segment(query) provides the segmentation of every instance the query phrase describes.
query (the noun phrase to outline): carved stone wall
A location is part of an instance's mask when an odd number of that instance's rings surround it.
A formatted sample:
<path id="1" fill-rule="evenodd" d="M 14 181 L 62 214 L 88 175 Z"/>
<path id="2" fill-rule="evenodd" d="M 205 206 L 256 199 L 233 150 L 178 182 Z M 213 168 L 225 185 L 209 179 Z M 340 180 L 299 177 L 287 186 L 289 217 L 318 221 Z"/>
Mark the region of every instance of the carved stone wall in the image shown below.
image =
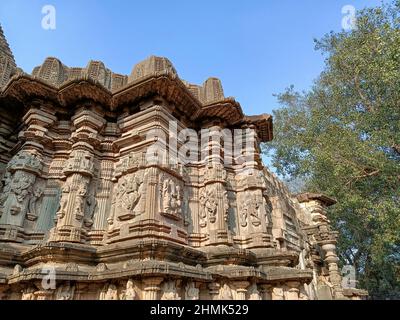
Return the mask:
<path id="1" fill-rule="evenodd" d="M 330 298 L 345 298 L 336 256 L 336 234 L 330 227 L 325 208 L 334 203 L 325 196 L 291 196 L 286 188 L 261 162 L 259 144 L 272 140 L 272 119 L 269 115 L 245 116 L 234 98 L 225 98 L 220 80 L 209 78 L 201 87 L 180 80 L 174 67 L 168 59 L 153 56 L 135 66 L 130 76 L 115 75 L 100 62 L 91 61 L 86 68 L 68 68 L 55 58 L 49 58 L 30 75 L 19 74 L 0 83 L 0 178 L 0 299 L 57 300 L 84 299 L 123 300 L 157 299 L 170 300 L 222 299 L 255 300 L 304 300 L 322 298 L 321 283 L 327 284 Z M 252 130 L 254 134 L 244 152 L 238 155 L 226 148 L 230 141 L 216 139 L 228 129 Z M 175 150 L 182 150 L 188 138 L 180 133 L 189 127 L 196 135 L 208 128 L 209 136 L 189 148 L 198 161 L 185 162 Z M 0 32 L 2 55 L 11 56 L 2 33 Z M 177 140 L 171 132 L 171 123 L 175 123 Z M 44 279 L 55 281 L 53 286 L 44 285 Z"/>

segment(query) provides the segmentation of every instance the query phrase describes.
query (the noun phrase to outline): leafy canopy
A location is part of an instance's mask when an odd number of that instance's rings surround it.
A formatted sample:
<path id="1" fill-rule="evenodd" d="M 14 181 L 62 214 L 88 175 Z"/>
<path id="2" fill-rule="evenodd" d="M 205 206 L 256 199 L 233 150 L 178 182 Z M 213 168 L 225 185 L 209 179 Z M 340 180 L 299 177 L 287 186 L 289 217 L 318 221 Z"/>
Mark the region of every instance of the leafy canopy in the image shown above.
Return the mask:
<path id="1" fill-rule="evenodd" d="M 357 28 L 348 32 L 331 33 L 316 42 L 316 49 L 321 51 L 326 58 L 324 70 L 308 92 L 299 93 L 292 87 L 277 96 L 282 108 L 274 111 L 275 140 L 263 146 L 264 151 L 272 158 L 273 165 L 281 176 L 290 181 L 302 181 L 300 191 L 322 192 L 337 199 L 339 203 L 330 209 L 330 217 L 340 234 L 338 248 L 342 263 L 354 265 L 358 273 L 359 286 L 368 289 L 372 298 L 400 298 L 400 117 L 400 0 L 389 5 L 361 10 L 357 16 Z"/>

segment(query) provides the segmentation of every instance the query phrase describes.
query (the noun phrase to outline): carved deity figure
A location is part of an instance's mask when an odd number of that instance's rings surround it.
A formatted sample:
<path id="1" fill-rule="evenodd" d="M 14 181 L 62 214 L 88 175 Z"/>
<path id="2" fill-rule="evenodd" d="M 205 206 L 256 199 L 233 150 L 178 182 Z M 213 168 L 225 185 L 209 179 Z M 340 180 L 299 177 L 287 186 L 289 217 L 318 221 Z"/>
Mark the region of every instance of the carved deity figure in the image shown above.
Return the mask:
<path id="1" fill-rule="evenodd" d="M 265 223 L 267 227 L 270 227 L 272 224 L 272 204 L 267 195 L 265 194 L 263 194 L 263 202 L 265 213 Z"/>
<path id="2" fill-rule="evenodd" d="M 36 209 L 38 200 L 41 198 L 41 197 L 43 193 L 43 189 L 41 187 L 38 187 L 34 188 L 33 192 L 28 204 L 28 210 L 27 219 L 31 221 L 35 221 L 38 217 L 37 208 Z"/>
<path id="3" fill-rule="evenodd" d="M 95 211 L 97 207 L 97 200 L 93 192 L 91 192 L 86 199 L 86 205 L 87 217 L 85 218 L 85 222 L 84 222 L 87 227 L 89 227 L 93 225 L 93 219 Z"/>
<path id="4" fill-rule="evenodd" d="M 137 295 L 136 292 L 134 283 L 130 278 L 127 282 L 126 286 L 126 290 L 122 293 L 121 298 L 121 300 L 136 300 Z"/>
<path id="5" fill-rule="evenodd" d="M 75 290 L 75 286 L 71 285 L 70 282 L 67 282 L 67 283 L 57 288 L 56 295 L 56 300 L 73 300 Z"/>
<path id="6" fill-rule="evenodd" d="M 4 175 L 2 179 L 2 190 L 0 194 L 0 218 L 1 216 L 3 211 L 3 207 L 5 202 L 6 201 L 11 190 L 11 185 L 12 177 L 11 173 L 7 171 Z"/>
<path id="7" fill-rule="evenodd" d="M 233 294 L 231 289 L 228 284 L 225 283 L 220 289 L 218 297 L 218 300 L 233 300 Z"/>
<path id="8" fill-rule="evenodd" d="M 9 215 L 5 217 L 7 224 L 22 225 L 23 221 L 28 210 L 29 201 L 32 196 L 32 189 L 36 179 L 35 175 L 18 169 L 13 175 L 9 174 L 6 174 L 3 180 L 6 184 L 3 189 L 3 193 L 0 199 L 0 216 L 8 213 Z"/>
<path id="9" fill-rule="evenodd" d="M 34 184 L 35 176 L 29 175 L 22 173 L 20 176 L 12 181 L 11 190 L 15 197 L 18 203 L 22 203 L 24 200 L 28 195 L 30 191 L 30 187 Z"/>
<path id="10" fill-rule="evenodd" d="M 212 189 L 203 189 L 200 194 L 200 206 L 201 204 L 200 213 L 200 225 L 201 227 L 205 227 L 207 223 L 207 218 L 210 223 L 215 223 L 216 221 L 217 209 L 218 206 L 217 195 L 215 188 L 210 188 Z"/>
<path id="11" fill-rule="evenodd" d="M 166 213 L 170 213 L 178 215 L 182 215 L 182 208 L 181 210 L 182 202 L 182 196 L 181 187 L 174 182 L 174 180 L 170 179 L 165 179 L 163 185 L 162 195 L 163 203 L 163 212 Z"/>
<path id="12" fill-rule="evenodd" d="M 113 209 L 112 213 L 108 219 L 108 223 L 112 226 L 114 219 L 115 214 L 119 220 L 128 220 L 135 217 L 134 211 L 141 198 L 141 193 L 140 188 L 143 182 L 143 175 L 136 173 L 135 175 L 127 176 L 121 178 L 116 188 L 116 191 L 112 199 Z"/>
<path id="13" fill-rule="evenodd" d="M 185 300 L 199 300 L 199 289 L 195 287 L 195 283 L 194 282 L 190 282 L 186 285 L 185 290 Z"/>
<path id="14" fill-rule="evenodd" d="M 163 288 L 163 293 L 161 299 L 162 300 L 181 300 L 177 292 L 175 281 L 168 281 L 164 283 Z"/>
<path id="15" fill-rule="evenodd" d="M 61 219 L 65 216 L 66 212 L 65 212 L 68 201 L 69 200 L 70 186 L 68 182 L 67 183 L 66 181 L 61 190 L 60 203 L 59 208 L 56 215 L 56 221 L 57 219 Z"/>
<path id="16" fill-rule="evenodd" d="M 75 215 L 77 220 L 81 220 L 83 218 L 84 214 L 84 208 L 85 200 L 87 193 L 87 183 L 85 182 L 83 183 L 82 183 L 78 191 L 76 201 L 75 211 Z"/>
<path id="17" fill-rule="evenodd" d="M 249 296 L 249 300 L 262 300 L 261 297 L 260 293 L 257 287 L 256 283 L 254 283 L 249 287 L 248 292 Z"/>
<path id="18" fill-rule="evenodd" d="M 100 300 L 118 300 L 118 292 L 117 287 L 113 284 L 106 284 L 100 293 Z"/>
<path id="19" fill-rule="evenodd" d="M 242 206 L 241 207 L 240 218 L 241 226 L 245 228 L 248 224 L 248 219 L 252 225 L 256 227 L 260 226 L 261 224 L 261 220 L 259 216 L 259 211 L 260 205 L 255 195 L 253 195 L 249 192 L 246 192 L 244 202 Z"/>

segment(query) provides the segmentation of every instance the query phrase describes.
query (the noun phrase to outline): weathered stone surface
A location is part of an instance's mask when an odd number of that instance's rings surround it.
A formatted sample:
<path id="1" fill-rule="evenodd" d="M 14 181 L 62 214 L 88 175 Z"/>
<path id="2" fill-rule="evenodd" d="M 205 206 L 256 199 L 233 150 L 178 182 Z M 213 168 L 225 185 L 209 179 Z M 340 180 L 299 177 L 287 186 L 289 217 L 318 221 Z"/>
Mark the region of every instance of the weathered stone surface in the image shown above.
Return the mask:
<path id="1" fill-rule="evenodd" d="M 189 300 L 208 299 L 293 300 L 358 298 L 363 292 L 343 290 L 337 264 L 336 245 L 337 233 L 331 230 L 325 207 L 335 204 L 333 200 L 322 195 L 309 194 L 292 196 L 287 189 L 261 162 L 259 143 L 272 140 L 272 117 L 268 115 L 246 116 L 234 98 L 224 98 L 221 81 L 211 77 L 200 87 L 180 80 L 177 73 L 169 59 L 153 56 L 136 65 L 129 77 L 115 74 L 100 61 L 90 61 L 85 68 L 69 68 L 55 58 L 49 58 L 30 75 L 20 74 L 10 78 L 16 66 L 3 34 L 0 29 L 0 108 L 2 116 L 0 122 L 0 299 L 44 300 L 98 299 L 107 300 Z M 173 142 L 170 123 L 176 125 L 176 136 L 189 127 L 197 134 L 209 128 L 207 138 L 188 149 L 200 158 L 191 162 L 181 160 L 185 151 L 172 152 L 185 145 L 186 136 Z M 215 140 L 225 129 L 241 129 L 252 132 L 249 144 L 239 155 L 227 147 L 229 140 Z M 46 280 L 54 281 L 54 285 L 46 285 Z"/>

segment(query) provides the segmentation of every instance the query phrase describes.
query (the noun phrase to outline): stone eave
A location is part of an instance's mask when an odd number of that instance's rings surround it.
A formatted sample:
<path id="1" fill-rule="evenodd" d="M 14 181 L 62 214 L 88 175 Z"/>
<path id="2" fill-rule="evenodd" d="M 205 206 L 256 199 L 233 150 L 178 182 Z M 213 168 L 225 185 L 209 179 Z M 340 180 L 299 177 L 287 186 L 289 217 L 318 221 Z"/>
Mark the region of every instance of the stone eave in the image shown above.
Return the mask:
<path id="1" fill-rule="evenodd" d="M 232 280 L 242 280 L 248 278 L 257 278 L 263 280 L 267 280 L 268 276 L 263 270 L 252 267 L 243 266 L 237 265 L 226 265 L 222 266 L 212 266 L 205 269 L 214 275 L 217 275 L 223 278 L 228 278 Z"/>
<path id="2" fill-rule="evenodd" d="M 205 263 L 204 262 L 205 266 L 212 266 L 220 264 L 229 265 L 227 264 L 248 265 L 253 265 L 257 262 L 255 253 L 249 250 L 245 249 L 234 248 L 225 246 L 221 246 L 213 248 L 205 247 L 197 248 L 207 254 L 207 259 Z"/>
<path id="3" fill-rule="evenodd" d="M 206 255 L 200 250 L 179 244 L 166 241 L 161 239 L 159 240 L 136 240 L 115 244 L 110 244 L 105 247 L 101 247 L 97 248 L 97 258 L 98 262 L 109 263 L 113 263 L 127 259 L 139 259 L 144 257 L 148 259 L 158 260 L 157 259 L 167 258 L 171 261 L 181 261 L 189 265 L 193 265 L 206 262 Z M 136 248 L 136 250 L 132 250 L 132 248 Z"/>
<path id="4" fill-rule="evenodd" d="M 4 98 L 11 97 L 23 103 L 29 102 L 35 98 L 41 98 L 52 101 L 58 101 L 58 89 L 42 80 L 38 78 L 31 76 L 27 74 L 18 74 L 10 79 L 10 81 L 3 88 L 1 93 L 1 97 Z"/>
<path id="5" fill-rule="evenodd" d="M 296 195 L 297 200 L 301 203 L 310 201 L 315 200 L 322 202 L 323 204 L 327 206 L 331 206 L 337 203 L 337 200 L 320 193 L 302 193 Z"/>
<path id="6" fill-rule="evenodd" d="M 286 266 L 295 265 L 298 261 L 298 253 L 291 251 L 278 251 L 280 250 L 269 248 L 271 249 L 253 249 L 256 255 L 257 259 L 257 264 L 265 266 Z"/>
<path id="7" fill-rule="evenodd" d="M 228 125 L 233 125 L 243 120 L 244 115 L 241 107 L 239 103 L 232 98 L 228 98 L 221 100 L 212 102 L 202 106 L 200 110 L 190 118 L 195 121 L 203 119 L 218 118 L 222 119 L 226 121 Z"/>
<path id="8" fill-rule="evenodd" d="M 45 81 L 27 74 L 20 74 L 13 77 L 2 90 L 0 98 L 13 98 L 22 103 L 28 103 L 34 99 L 39 98 L 53 101 L 64 107 L 70 106 L 79 101 L 86 100 L 91 100 L 109 108 L 113 111 L 122 105 L 132 104 L 149 96 L 158 95 L 170 102 L 174 102 L 178 110 L 194 123 L 206 119 L 219 118 L 227 122 L 227 126 L 250 124 L 254 125 L 262 142 L 272 141 L 272 116 L 265 114 L 257 116 L 245 116 L 240 105 L 234 98 L 228 98 L 203 105 L 176 75 L 168 72 L 160 72 L 136 80 L 115 91 L 111 92 L 98 82 L 88 77 L 84 77 L 65 82 L 59 87 L 54 86 Z"/>
<path id="9" fill-rule="evenodd" d="M 55 262 L 65 263 L 69 262 L 84 263 L 88 263 L 96 258 L 96 248 L 90 246 L 78 244 L 62 243 L 48 243 L 44 244 L 38 245 L 23 252 L 21 256 L 25 262 L 24 265 L 29 266 L 33 265 L 40 262 L 45 263 L 50 261 Z"/>
<path id="10" fill-rule="evenodd" d="M 263 142 L 268 142 L 273 140 L 273 120 L 271 115 L 267 114 L 260 114 L 262 115 L 245 116 L 242 123 L 250 125 L 254 125 L 259 137 L 262 143 Z"/>
<path id="11" fill-rule="evenodd" d="M 137 276 L 141 277 L 146 276 L 167 276 L 171 278 L 180 278 L 183 274 L 186 276 L 197 280 L 210 281 L 212 280 L 212 274 L 201 267 L 197 267 L 165 261 L 155 260 L 148 260 L 146 261 L 131 261 L 121 268 L 109 269 L 103 271 L 91 272 L 88 278 L 95 281 L 114 278 L 118 279 L 122 277 L 129 278 L 133 276 Z"/>
<path id="12" fill-rule="evenodd" d="M 201 108 L 201 104 L 186 87 L 184 84 L 176 75 L 169 72 L 159 72 L 138 79 L 113 92 L 113 99 L 111 107 L 113 111 L 119 107 L 117 106 L 133 103 L 149 95 L 156 94 L 162 97 L 168 101 L 176 104 L 178 109 L 188 115 L 195 113 Z"/>
<path id="13" fill-rule="evenodd" d="M 309 283 L 313 278 L 313 272 L 311 269 L 307 269 L 303 270 L 293 268 L 285 267 L 267 267 L 263 269 L 267 275 L 267 280 L 272 281 L 300 281 Z"/>
<path id="14" fill-rule="evenodd" d="M 71 105 L 78 101 L 86 100 L 92 100 L 104 106 L 110 106 L 112 99 L 112 93 L 98 82 L 93 80 L 90 78 L 79 78 L 67 82 L 61 85 L 58 90 L 58 100 L 62 106 L 66 106 Z"/>

